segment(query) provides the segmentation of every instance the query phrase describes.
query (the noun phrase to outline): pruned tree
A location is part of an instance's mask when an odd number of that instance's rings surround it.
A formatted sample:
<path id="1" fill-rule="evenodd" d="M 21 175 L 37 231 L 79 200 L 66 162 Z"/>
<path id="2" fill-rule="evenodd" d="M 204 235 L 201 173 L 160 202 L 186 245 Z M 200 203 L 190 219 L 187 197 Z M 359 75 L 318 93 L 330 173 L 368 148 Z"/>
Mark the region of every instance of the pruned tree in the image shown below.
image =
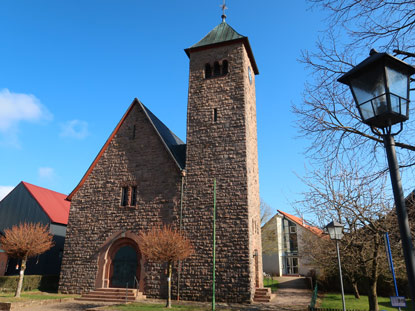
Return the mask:
<path id="1" fill-rule="evenodd" d="M 50 249 L 54 244 L 52 240 L 52 236 L 49 232 L 49 227 L 46 225 L 42 225 L 38 223 L 25 223 L 16 225 L 9 229 L 4 229 L 4 236 L 0 236 L 0 243 L 1 247 L 9 257 L 20 259 L 21 262 L 18 285 L 16 290 L 15 297 L 20 297 L 27 260 L 32 257 L 39 255 Z"/>
<path id="2" fill-rule="evenodd" d="M 314 172 L 310 176 L 303 179 L 308 186 L 310 190 L 304 193 L 304 199 L 297 202 L 297 206 L 302 212 L 311 213 L 316 217 L 321 228 L 334 219 L 344 224 L 346 233 L 340 245 L 344 273 L 355 289 L 355 296 L 359 297 L 358 284 L 361 279 L 366 279 L 369 285 L 367 289 L 370 310 L 379 311 L 377 296 L 377 283 L 381 271 L 387 271 L 383 236 L 384 232 L 395 230 L 396 223 L 390 199 L 384 195 L 386 180 L 377 180 L 375 187 L 374 181 L 360 175 L 360 169 L 356 167 L 352 171 L 349 165 L 342 169 L 327 165 L 323 171 L 318 170 Z M 329 271 L 333 271 L 337 269 L 333 254 L 335 249 L 334 245 L 328 246 L 332 241 L 324 239 L 319 248 L 312 244 L 308 245 L 308 249 L 315 261 Z"/>
<path id="3" fill-rule="evenodd" d="M 172 267 L 174 262 L 185 259 L 192 255 L 194 251 L 191 242 L 178 231 L 174 230 L 171 226 L 164 226 L 161 228 L 153 228 L 149 231 L 145 233 L 141 233 L 139 237 L 139 242 L 140 250 L 147 259 L 156 262 L 168 264 L 168 276 L 167 280 L 168 284 L 168 293 L 166 307 L 171 309 L 171 287 Z"/>

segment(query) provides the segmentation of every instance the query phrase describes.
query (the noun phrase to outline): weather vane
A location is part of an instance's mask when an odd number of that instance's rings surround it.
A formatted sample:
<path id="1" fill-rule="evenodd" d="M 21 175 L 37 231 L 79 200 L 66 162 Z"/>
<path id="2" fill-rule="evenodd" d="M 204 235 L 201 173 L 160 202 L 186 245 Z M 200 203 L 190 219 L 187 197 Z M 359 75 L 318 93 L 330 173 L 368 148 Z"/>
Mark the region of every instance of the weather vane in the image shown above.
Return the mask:
<path id="1" fill-rule="evenodd" d="M 223 12 L 221 18 L 222 16 L 222 21 L 225 22 L 226 17 L 225 10 L 229 9 L 228 8 L 226 5 L 226 0 L 223 0 L 223 4 L 219 6 L 221 7 Z"/>

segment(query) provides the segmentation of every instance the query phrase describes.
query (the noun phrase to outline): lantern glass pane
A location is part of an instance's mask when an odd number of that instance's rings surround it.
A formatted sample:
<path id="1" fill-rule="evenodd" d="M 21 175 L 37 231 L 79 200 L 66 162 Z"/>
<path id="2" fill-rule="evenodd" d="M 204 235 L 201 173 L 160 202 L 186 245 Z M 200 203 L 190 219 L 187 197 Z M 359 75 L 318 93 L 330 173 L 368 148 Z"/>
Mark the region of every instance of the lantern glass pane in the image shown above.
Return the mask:
<path id="1" fill-rule="evenodd" d="M 362 116 L 364 120 L 374 117 L 374 113 L 372 107 L 371 101 L 369 101 L 364 104 L 359 106 L 359 108 L 361 112 Z"/>
<path id="2" fill-rule="evenodd" d="M 388 112 L 387 98 L 386 95 L 383 95 L 378 97 L 373 100 L 373 104 L 375 111 L 376 116 L 381 115 Z"/>
<path id="3" fill-rule="evenodd" d="M 350 80 L 350 86 L 352 88 L 359 105 L 360 104 L 364 103 L 385 93 L 385 87 L 383 69 L 382 67 L 376 67 L 361 74 L 357 77 Z"/>
<path id="4" fill-rule="evenodd" d="M 408 76 L 389 67 L 386 67 L 387 74 L 388 78 L 389 89 L 390 93 L 394 94 L 406 99 L 407 97 L 408 80 Z"/>
<path id="5" fill-rule="evenodd" d="M 407 118 L 409 113 L 408 106 L 409 101 L 407 100 L 401 100 L 401 114 L 406 116 Z"/>
<path id="6" fill-rule="evenodd" d="M 399 97 L 393 94 L 390 94 L 391 106 L 392 113 L 393 112 L 401 114 L 403 112 L 404 115 L 406 112 L 405 108 L 403 106 L 403 109 L 401 113 L 400 106 L 400 102 L 401 102 Z"/>
<path id="7" fill-rule="evenodd" d="M 327 227 L 328 232 L 331 239 L 335 239 L 335 231 L 334 227 Z"/>

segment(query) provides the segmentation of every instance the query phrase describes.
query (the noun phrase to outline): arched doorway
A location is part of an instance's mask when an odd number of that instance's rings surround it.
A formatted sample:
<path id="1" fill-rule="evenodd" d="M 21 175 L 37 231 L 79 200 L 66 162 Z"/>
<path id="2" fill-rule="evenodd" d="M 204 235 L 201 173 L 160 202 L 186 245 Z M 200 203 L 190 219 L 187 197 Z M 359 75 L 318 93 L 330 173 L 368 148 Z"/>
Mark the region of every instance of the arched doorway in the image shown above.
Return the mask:
<path id="1" fill-rule="evenodd" d="M 119 248 L 114 257 L 112 261 L 112 274 L 110 280 L 110 287 L 116 287 L 118 288 L 123 287 L 127 287 L 131 288 L 135 286 L 134 285 L 138 263 L 138 260 L 136 251 L 131 245 L 127 245 Z"/>
<path id="2" fill-rule="evenodd" d="M 140 281 L 140 266 L 141 255 L 137 244 L 134 240 L 127 238 L 121 238 L 114 242 L 111 246 L 108 252 L 107 260 L 109 287 L 122 288 L 128 287 L 133 288 L 137 286 L 137 281 Z"/>

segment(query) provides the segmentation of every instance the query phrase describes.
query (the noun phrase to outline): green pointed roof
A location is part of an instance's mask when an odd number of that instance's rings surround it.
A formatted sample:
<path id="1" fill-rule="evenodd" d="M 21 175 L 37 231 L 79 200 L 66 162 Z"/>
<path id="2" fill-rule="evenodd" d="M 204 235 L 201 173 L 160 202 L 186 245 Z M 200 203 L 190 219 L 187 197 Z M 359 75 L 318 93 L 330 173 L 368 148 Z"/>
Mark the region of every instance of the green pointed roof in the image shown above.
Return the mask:
<path id="1" fill-rule="evenodd" d="M 245 38 L 245 37 L 236 32 L 235 30 L 224 21 L 223 21 L 211 31 L 201 40 L 197 43 L 190 47 L 190 49 L 194 48 L 213 44 L 228 41 Z"/>
<path id="2" fill-rule="evenodd" d="M 215 45 L 223 45 L 235 42 L 240 41 L 244 44 L 252 64 L 253 70 L 255 74 L 259 74 L 259 73 L 249 42 L 248 37 L 242 35 L 237 32 L 229 25 L 224 20 L 212 30 L 203 38 L 198 42 L 189 48 L 185 49 L 186 54 L 190 57 L 190 52 L 203 49 L 209 48 Z"/>

